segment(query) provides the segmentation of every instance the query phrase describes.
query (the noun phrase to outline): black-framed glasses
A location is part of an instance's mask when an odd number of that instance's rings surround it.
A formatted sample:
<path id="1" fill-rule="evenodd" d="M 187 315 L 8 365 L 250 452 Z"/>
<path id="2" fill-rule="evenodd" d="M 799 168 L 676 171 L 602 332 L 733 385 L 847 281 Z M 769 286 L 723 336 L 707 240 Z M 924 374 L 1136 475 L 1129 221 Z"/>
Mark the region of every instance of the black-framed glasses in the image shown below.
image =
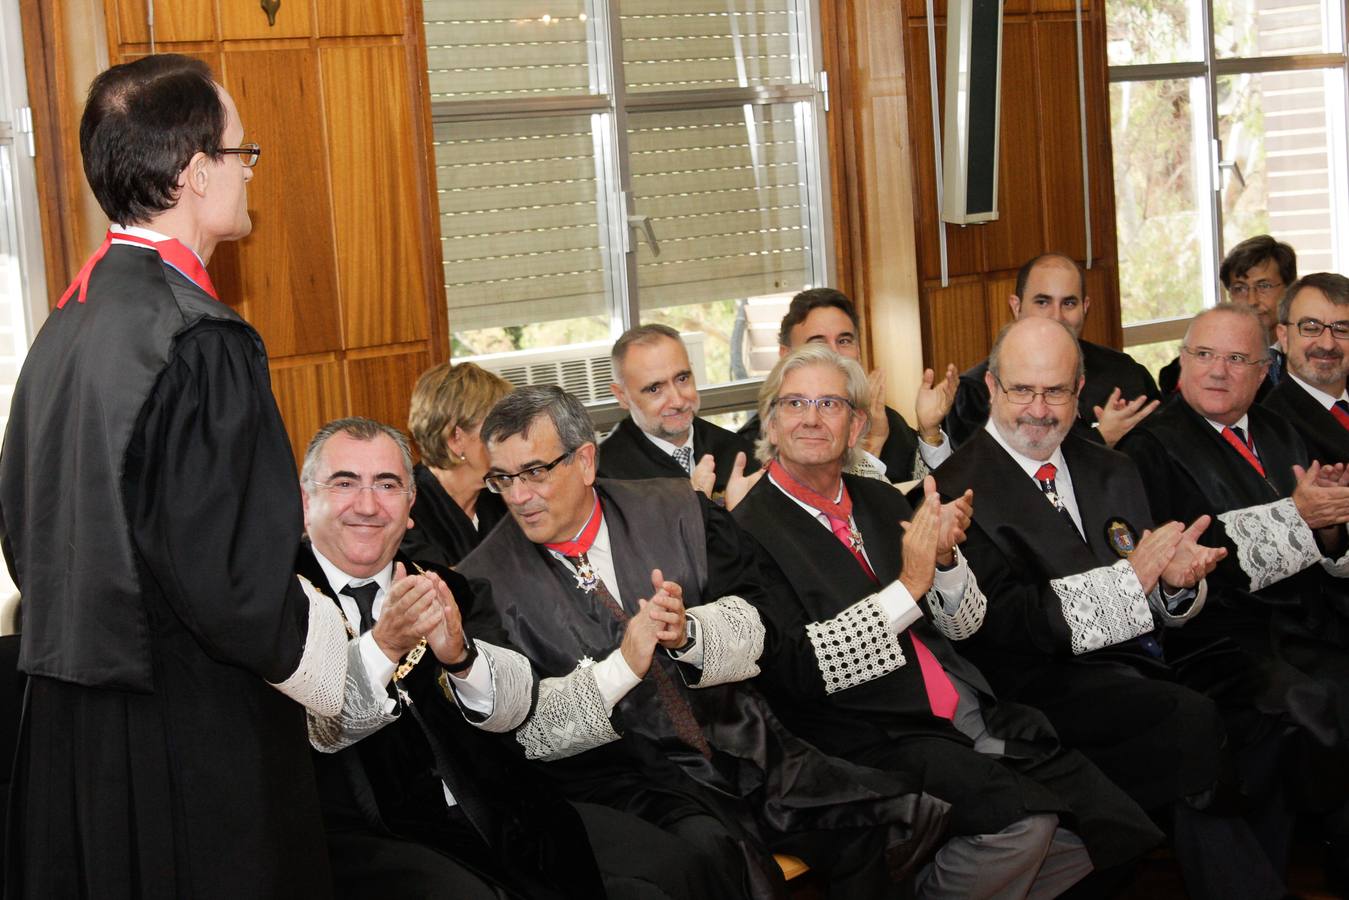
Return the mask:
<path id="1" fill-rule="evenodd" d="M 1330 329 L 1334 339 L 1342 341 L 1349 341 L 1349 320 L 1342 320 L 1326 323 L 1312 317 L 1303 317 L 1295 325 L 1297 331 L 1301 336 L 1309 338 L 1319 338 L 1326 329 Z M 1294 325 L 1294 323 L 1284 322 L 1283 325 Z"/>
<path id="2" fill-rule="evenodd" d="M 1239 282 L 1232 285 L 1227 289 L 1230 296 L 1237 299 L 1244 299 L 1251 290 L 1262 296 L 1266 296 L 1285 287 L 1282 283 L 1273 283 L 1266 280 L 1261 280 L 1251 284 Z"/>
<path id="3" fill-rule="evenodd" d="M 577 451 L 573 450 L 565 453 L 548 463 L 530 467 L 514 473 L 492 473 L 484 477 L 484 482 L 490 491 L 497 494 L 502 494 L 518 479 L 530 484 L 538 484 L 544 482 L 548 477 L 550 472 L 573 455 Z"/>
<path id="4" fill-rule="evenodd" d="M 1239 353 L 1219 353 L 1208 348 L 1202 348 L 1192 349 L 1182 345 L 1181 350 L 1192 357 L 1200 366 L 1207 367 L 1215 364 L 1220 360 L 1233 367 L 1251 367 L 1263 365 L 1268 362 L 1267 356 L 1252 360 L 1247 354 Z"/>
<path id="5" fill-rule="evenodd" d="M 260 146 L 256 143 L 248 143 L 236 148 L 220 148 L 217 153 L 224 154 L 236 155 L 240 157 L 240 161 L 242 165 L 248 168 L 254 167 L 257 163 L 259 159 L 261 151 Z"/>
<path id="6" fill-rule="evenodd" d="M 814 407 L 821 418 L 837 418 L 853 408 L 851 402 L 846 398 L 833 395 L 826 395 L 815 398 L 811 398 L 799 395 L 785 395 L 776 399 L 773 403 L 780 413 L 793 417 L 802 417 L 809 408 Z"/>
<path id="7" fill-rule="evenodd" d="M 1065 405 L 1072 401 L 1078 392 L 1073 388 L 1058 386 L 1037 390 L 1025 386 L 1006 387 L 995 375 L 995 382 L 1012 404 L 1024 406 L 1032 403 L 1037 396 L 1043 397 L 1045 403 L 1052 406 L 1060 406 Z"/>
<path id="8" fill-rule="evenodd" d="M 409 496 L 412 492 L 399 481 L 391 479 L 381 479 L 369 485 L 362 485 L 357 479 L 345 477 L 337 477 L 325 482 L 311 479 L 310 483 L 338 497 L 351 499 L 363 491 L 370 491 L 378 500 L 388 500 L 400 496 Z"/>

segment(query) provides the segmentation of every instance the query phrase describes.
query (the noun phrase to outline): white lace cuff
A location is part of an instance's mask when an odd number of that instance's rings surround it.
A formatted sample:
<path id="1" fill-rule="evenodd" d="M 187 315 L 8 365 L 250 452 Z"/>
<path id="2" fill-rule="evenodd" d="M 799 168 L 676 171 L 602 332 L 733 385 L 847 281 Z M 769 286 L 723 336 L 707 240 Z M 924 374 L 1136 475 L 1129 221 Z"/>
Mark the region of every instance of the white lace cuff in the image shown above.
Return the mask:
<path id="1" fill-rule="evenodd" d="M 1222 513 L 1217 517 L 1226 530 L 1227 536 L 1236 546 L 1238 563 L 1250 579 L 1250 591 L 1257 591 L 1297 573 L 1319 562 L 1322 556 L 1311 530 L 1302 518 L 1290 497 L 1275 502 Z"/>
<path id="2" fill-rule="evenodd" d="M 282 682 L 271 685 L 282 693 L 321 716 L 337 716 L 343 707 L 348 665 L 347 636 L 344 617 L 336 605 L 301 579 L 309 604 L 308 628 L 300 661 L 294 672 Z"/>
<path id="3" fill-rule="evenodd" d="M 702 688 L 746 680 L 759 674 L 758 659 L 763 653 L 765 630 L 758 612 L 748 602 L 736 596 L 725 596 L 712 603 L 688 608 L 686 613 L 697 620 L 703 652 L 702 675 L 694 688 Z"/>
<path id="4" fill-rule="evenodd" d="M 1070 632 L 1071 650 L 1075 656 L 1118 644 L 1152 631 L 1154 625 L 1148 601 L 1133 568 L 1127 560 L 1121 560 L 1113 565 L 1050 581 L 1051 588 L 1059 598 L 1063 616 Z"/>
<path id="5" fill-rule="evenodd" d="M 859 477 L 869 478 L 890 483 L 887 477 L 885 464 L 876 457 L 864 450 L 859 449 L 853 456 L 853 460 L 851 464 L 845 467 L 844 472 Z"/>
<path id="6" fill-rule="evenodd" d="M 904 665 L 906 661 L 898 637 L 890 626 L 889 618 L 883 606 L 874 595 L 853 604 L 831 619 L 806 625 L 806 634 L 813 648 L 827 695 L 839 692 L 882 676 Z"/>
<path id="7" fill-rule="evenodd" d="M 963 640 L 974 634 L 982 625 L 986 613 L 987 601 L 978 584 L 974 572 L 966 566 L 967 571 L 964 581 L 964 591 L 958 607 L 952 612 L 948 613 L 942 596 L 934 590 L 927 593 L 926 600 L 935 626 L 949 639 L 954 641 Z"/>
<path id="8" fill-rule="evenodd" d="M 1321 563 L 1322 567 L 1331 575 L 1335 577 L 1342 578 L 1349 577 L 1349 550 L 1346 553 L 1337 559 L 1333 560 L 1322 558 Z"/>
<path id="9" fill-rule="evenodd" d="M 476 713 L 452 697 L 468 721 L 482 730 L 495 733 L 505 733 L 519 727 L 528 715 L 533 692 L 534 678 L 532 667 L 526 658 L 517 652 L 479 640 L 473 643 L 490 668 L 494 706 L 486 717 Z M 444 678 L 441 685 L 448 683 L 453 691 L 457 686 L 455 678 Z"/>
<path id="10" fill-rule="evenodd" d="M 359 639 L 351 639 L 347 645 L 347 662 L 342 708 L 338 714 L 327 716 L 319 715 L 310 709 L 307 716 L 308 733 L 311 746 L 320 752 L 335 753 L 352 745 L 398 718 L 397 714 L 390 709 L 392 705 L 385 689 L 376 686 L 366 670 Z M 337 609 L 330 601 L 326 601 L 330 608 Z"/>
<path id="11" fill-rule="evenodd" d="M 542 679 L 539 685 L 538 699 L 532 715 L 515 733 L 516 740 L 524 749 L 528 759 L 552 760 L 570 757 L 618 739 L 619 735 L 613 728 L 603 699 L 590 667 L 584 665 L 565 676 Z"/>

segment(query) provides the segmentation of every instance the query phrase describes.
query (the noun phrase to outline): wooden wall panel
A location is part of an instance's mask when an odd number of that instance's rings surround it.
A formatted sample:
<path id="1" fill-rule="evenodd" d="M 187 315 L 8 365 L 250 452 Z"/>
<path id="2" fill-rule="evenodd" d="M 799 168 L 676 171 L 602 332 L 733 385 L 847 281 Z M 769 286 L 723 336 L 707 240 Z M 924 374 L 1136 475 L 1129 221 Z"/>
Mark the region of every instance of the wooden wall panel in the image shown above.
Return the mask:
<path id="1" fill-rule="evenodd" d="M 244 49 L 224 53 L 224 79 L 239 108 L 247 138 L 264 148 L 249 188 L 250 208 L 255 210 L 253 232 L 241 245 L 239 296 L 245 298 L 242 313 L 260 330 L 272 355 L 280 357 L 340 349 L 342 342 L 332 223 L 317 54 L 313 49 Z M 280 97 L 292 98 L 294 102 L 278 103 Z"/>
<path id="2" fill-rule="evenodd" d="M 348 406 L 341 365 L 334 356 L 321 359 L 278 361 L 272 360 L 272 388 L 280 411 L 285 422 L 298 467 L 310 438 L 324 423 L 347 414 Z"/>
<path id="3" fill-rule="evenodd" d="M 1039 147 L 1034 86 L 1035 61 L 1032 53 L 1030 25 L 1024 22 L 1004 22 L 1004 41 L 1000 122 L 998 220 L 974 227 L 985 243 L 984 272 L 1018 268 L 1029 258 L 1042 252 L 1042 198 L 1038 166 Z"/>
<path id="4" fill-rule="evenodd" d="M 392 352 L 386 355 L 358 358 L 348 357 L 348 377 L 350 393 L 350 407 L 353 414 L 367 416 L 406 430 L 412 389 L 418 376 L 433 364 L 429 350 L 423 345 L 415 345 L 402 352 Z"/>
<path id="5" fill-rule="evenodd" d="M 1112 316 L 1112 312 L 1118 308 L 1118 304 L 1111 305 L 1111 299 L 1115 282 L 1115 268 L 1113 264 L 1096 264 L 1086 272 L 1087 296 L 1093 299 L 1081 337 L 1094 343 L 1117 346 L 1120 339 L 1117 314 Z M 1097 297 L 1105 298 L 1105 302 L 1098 305 Z"/>
<path id="6" fill-rule="evenodd" d="M 340 290 L 342 294 L 346 347 L 360 347 L 428 339 L 429 327 L 422 269 L 424 262 L 423 230 L 434 225 L 423 220 L 421 203 L 420 134 L 407 103 L 390 102 L 390 97 L 409 96 L 403 48 L 393 44 L 376 46 L 327 46 L 320 50 L 328 125 L 328 140 Z"/>
<path id="7" fill-rule="evenodd" d="M 1015 292 L 1016 282 L 1015 273 L 1001 277 L 987 277 L 985 281 L 986 299 L 988 314 L 988 325 L 987 340 L 990 347 L 1000 330 L 1013 320 L 1009 299 Z"/>
<path id="8" fill-rule="evenodd" d="M 961 283 L 926 291 L 924 301 L 924 336 L 928 362 L 943 366 L 953 362 L 961 372 L 976 364 L 986 356 L 989 344 L 987 335 L 989 317 L 984 285 L 980 280 L 966 280 Z"/>
<path id="9" fill-rule="evenodd" d="M 157 43 L 213 41 L 216 37 L 216 26 L 213 3 L 202 0 L 154 0 L 155 39 Z M 149 43 L 149 30 L 147 22 L 148 0 L 116 0 L 115 17 L 118 38 L 123 43 Z"/>
<path id="10" fill-rule="evenodd" d="M 318 7 L 319 36 L 398 35 L 403 33 L 405 25 L 404 4 L 398 0 L 364 0 L 360 2 L 332 2 L 328 0 L 319 0 Z"/>
<path id="11" fill-rule="evenodd" d="M 1075 27 L 1072 21 L 1039 22 L 1035 26 L 1035 66 L 1040 94 L 1039 115 L 1044 173 L 1044 205 L 1054 213 L 1046 221 L 1046 250 L 1052 249 L 1085 260 L 1086 250 L 1080 133 L 1080 120 L 1076 57 L 1071 51 L 1075 40 Z"/>
<path id="12" fill-rule="evenodd" d="M 255 0 L 219 0 L 221 36 L 226 40 L 265 39 L 295 37 L 307 37 L 312 33 L 311 4 L 305 0 L 282 0 L 275 14 L 275 24 L 270 24 L 267 16 L 260 3 Z M 320 0 L 320 5 L 351 5 L 349 0 L 334 4 L 332 0 Z"/>

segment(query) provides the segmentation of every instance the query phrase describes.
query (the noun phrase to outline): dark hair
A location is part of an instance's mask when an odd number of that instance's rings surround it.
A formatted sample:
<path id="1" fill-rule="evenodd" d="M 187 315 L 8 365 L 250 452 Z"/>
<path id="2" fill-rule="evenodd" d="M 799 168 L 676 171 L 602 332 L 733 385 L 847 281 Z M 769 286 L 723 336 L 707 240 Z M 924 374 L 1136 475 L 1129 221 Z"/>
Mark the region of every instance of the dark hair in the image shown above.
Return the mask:
<path id="1" fill-rule="evenodd" d="M 1219 271 L 1219 278 L 1224 287 L 1229 287 L 1233 279 L 1244 276 L 1250 269 L 1272 259 L 1277 265 L 1281 281 L 1287 285 L 1297 280 L 1296 252 L 1290 245 L 1276 240 L 1269 235 L 1263 234 L 1246 239 L 1235 246 L 1222 261 Z"/>
<path id="2" fill-rule="evenodd" d="M 611 351 L 611 365 L 615 379 L 618 379 L 619 371 L 630 347 L 636 344 L 650 344 L 662 339 L 670 339 L 682 344 L 682 338 L 677 330 L 667 325 L 658 322 L 634 327 L 625 332 L 615 343 Z"/>
<path id="3" fill-rule="evenodd" d="M 594 426 L 583 404 L 575 397 L 556 385 L 529 385 L 520 387 L 500 400 L 486 417 L 480 429 L 480 438 L 486 445 L 517 435 L 526 436 L 536 419 L 546 414 L 553 423 L 565 452 L 573 452 L 586 443 L 595 443 Z"/>
<path id="4" fill-rule="evenodd" d="M 160 54 L 112 67 L 98 75 L 91 85 L 80 127 L 80 144 L 86 178 L 104 212 L 112 222 L 123 225 L 146 222 L 178 201 L 178 177 L 197 151 L 217 159 L 226 123 L 226 111 L 208 66 L 197 59 L 175 54 Z"/>
<path id="5" fill-rule="evenodd" d="M 835 308 L 845 313 L 851 321 L 855 331 L 860 330 L 860 323 L 853 302 L 842 292 L 832 288 L 814 288 L 800 292 L 794 296 L 781 322 L 779 334 L 779 344 L 784 347 L 791 347 L 790 333 L 793 328 L 804 321 L 813 310 L 820 308 Z"/>
<path id="6" fill-rule="evenodd" d="M 1084 300 L 1086 296 L 1085 272 L 1077 261 L 1066 255 L 1054 252 L 1039 255 L 1026 262 L 1018 271 L 1015 286 L 1015 296 L 1022 301 L 1026 300 L 1025 295 L 1026 285 L 1033 270 L 1042 263 L 1051 259 L 1061 260 L 1069 264 L 1076 269 L 1079 277 L 1079 300 Z"/>
<path id="7" fill-rule="evenodd" d="M 1320 272 L 1306 275 L 1290 284 L 1280 303 L 1279 310 L 1279 321 L 1284 324 L 1292 324 L 1289 320 L 1293 299 L 1303 288 L 1314 288 L 1322 292 L 1328 301 L 1337 306 L 1349 306 L 1349 278 L 1339 274 L 1326 272 Z"/>

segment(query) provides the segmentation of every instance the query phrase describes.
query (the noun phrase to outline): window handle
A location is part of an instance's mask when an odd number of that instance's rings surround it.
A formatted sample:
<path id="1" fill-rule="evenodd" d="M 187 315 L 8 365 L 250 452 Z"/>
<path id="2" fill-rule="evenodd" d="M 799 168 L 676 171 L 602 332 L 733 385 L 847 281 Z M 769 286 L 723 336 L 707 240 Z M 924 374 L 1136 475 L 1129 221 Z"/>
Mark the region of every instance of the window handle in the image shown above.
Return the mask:
<path id="1" fill-rule="evenodd" d="M 1218 164 L 1219 170 L 1227 169 L 1231 171 L 1243 189 L 1248 185 L 1238 161 L 1234 160 L 1220 160 Z"/>
<path id="2" fill-rule="evenodd" d="M 660 257 L 660 247 L 656 236 L 651 217 L 644 215 L 628 214 L 627 219 L 628 228 L 644 235 L 653 257 Z"/>

